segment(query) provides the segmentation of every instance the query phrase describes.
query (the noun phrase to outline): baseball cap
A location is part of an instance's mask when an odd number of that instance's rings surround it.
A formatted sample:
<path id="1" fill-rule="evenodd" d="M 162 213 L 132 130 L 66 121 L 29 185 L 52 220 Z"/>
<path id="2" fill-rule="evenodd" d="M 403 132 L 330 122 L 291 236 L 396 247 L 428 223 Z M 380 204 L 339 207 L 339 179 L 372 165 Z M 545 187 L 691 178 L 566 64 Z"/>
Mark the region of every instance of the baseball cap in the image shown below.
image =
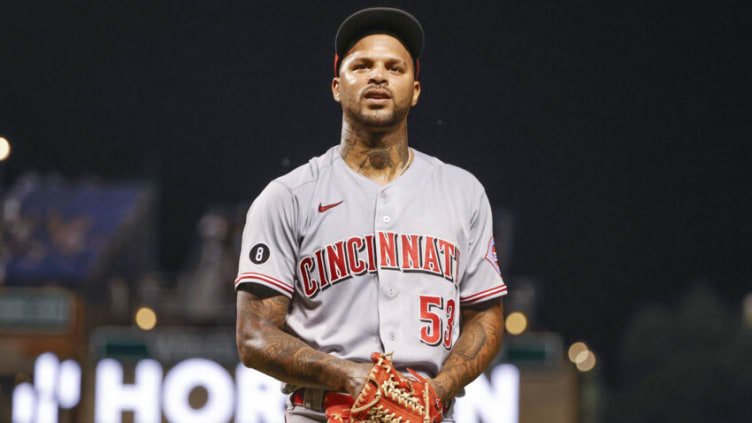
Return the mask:
<path id="1" fill-rule="evenodd" d="M 366 36 L 374 34 L 388 34 L 400 40 L 414 59 L 417 78 L 419 70 L 419 59 L 424 45 L 424 35 L 422 27 L 418 20 L 411 14 L 401 9 L 384 7 L 362 9 L 356 12 L 343 21 L 338 30 L 335 39 L 335 50 L 334 73 L 338 76 L 338 68 L 341 60 L 355 43 Z"/>

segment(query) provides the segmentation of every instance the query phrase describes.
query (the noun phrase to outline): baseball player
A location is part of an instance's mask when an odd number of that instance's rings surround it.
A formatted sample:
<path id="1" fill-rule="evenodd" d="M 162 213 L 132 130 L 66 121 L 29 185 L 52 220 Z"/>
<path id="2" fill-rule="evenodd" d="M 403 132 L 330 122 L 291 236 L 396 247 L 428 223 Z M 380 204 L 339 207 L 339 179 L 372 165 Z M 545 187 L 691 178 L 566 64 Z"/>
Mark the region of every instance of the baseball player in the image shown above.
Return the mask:
<path id="1" fill-rule="evenodd" d="M 331 86 L 334 100 L 343 106 L 341 141 L 311 161 L 269 183 L 248 209 L 237 280 L 237 342 L 242 363 L 283 381 L 288 397 L 287 423 L 327 421 L 327 408 L 343 403 L 348 412 L 360 395 L 365 394 L 373 377 L 377 352 L 403 375 L 412 369 L 411 381 L 417 381 L 440 401 L 444 421 L 451 421 L 451 407 L 454 397 L 486 368 L 501 346 L 503 327 L 502 296 L 508 292 L 497 265 L 491 211 L 484 189 L 472 174 L 408 147 L 407 116 L 420 97 L 419 60 L 423 44 L 423 28 L 413 16 L 399 9 L 374 8 L 358 11 L 344 21 L 337 32 L 334 76 Z"/>

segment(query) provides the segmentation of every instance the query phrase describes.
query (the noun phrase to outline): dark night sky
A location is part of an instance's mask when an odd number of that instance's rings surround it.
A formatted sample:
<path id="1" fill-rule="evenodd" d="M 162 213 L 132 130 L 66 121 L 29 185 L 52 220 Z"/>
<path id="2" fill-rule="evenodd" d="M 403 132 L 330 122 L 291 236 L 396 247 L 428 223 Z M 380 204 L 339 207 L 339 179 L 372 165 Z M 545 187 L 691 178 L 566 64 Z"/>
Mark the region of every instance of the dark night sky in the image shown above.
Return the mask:
<path id="1" fill-rule="evenodd" d="M 622 2 L 541 0 L 509 2 L 387 2 L 408 9 L 422 21 L 427 38 L 422 67 L 423 96 L 410 117 L 410 142 L 414 147 L 474 172 L 485 185 L 492 202 L 510 208 L 516 219 L 513 259 L 501 266 L 508 275 L 536 275 L 545 285 L 542 326 L 563 332 L 567 340 L 589 338 L 601 349 L 614 350 L 622 323 L 645 300 L 668 300 L 699 277 L 709 282 L 733 305 L 750 289 L 752 147 L 750 60 L 752 49 L 750 2 L 636 1 Z M 193 239 L 196 220 L 211 204 L 250 201 L 270 179 L 287 171 L 283 158 L 297 166 L 339 140 L 340 111 L 329 92 L 335 30 L 345 16 L 370 3 L 145 1 L 17 1 L 0 3 L 0 133 L 11 140 L 14 150 L 5 168 L 6 184 L 27 170 L 58 170 L 71 177 L 93 174 L 112 179 L 137 177 L 157 179 L 161 192 L 162 264 L 170 270 L 185 261 L 185 244 Z"/>

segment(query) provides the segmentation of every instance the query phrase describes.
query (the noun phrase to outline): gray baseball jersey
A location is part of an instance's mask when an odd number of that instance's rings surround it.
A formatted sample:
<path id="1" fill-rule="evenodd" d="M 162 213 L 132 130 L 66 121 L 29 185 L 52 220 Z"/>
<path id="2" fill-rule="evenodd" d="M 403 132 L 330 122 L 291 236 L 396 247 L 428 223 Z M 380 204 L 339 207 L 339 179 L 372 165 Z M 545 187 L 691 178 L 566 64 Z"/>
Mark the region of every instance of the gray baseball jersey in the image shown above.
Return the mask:
<path id="1" fill-rule="evenodd" d="M 291 298 L 291 307 L 285 323 L 289 331 L 316 349 L 346 359 L 368 362 L 371 352 L 395 352 L 394 361 L 398 368 L 410 367 L 430 377 L 436 375 L 460 333 L 459 307 L 486 301 L 506 294 L 507 288 L 500 275 L 492 233 L 491 209 L 482 185 L 468 172 L 413 149 L 414 160 L 406 171 L 384 187 L 352 170 L 344 161 L 336 145 L 325 153 L 270 183 L 250 206 L 244 230 L 236 289 L 241 284 L 260 284 Z"/>

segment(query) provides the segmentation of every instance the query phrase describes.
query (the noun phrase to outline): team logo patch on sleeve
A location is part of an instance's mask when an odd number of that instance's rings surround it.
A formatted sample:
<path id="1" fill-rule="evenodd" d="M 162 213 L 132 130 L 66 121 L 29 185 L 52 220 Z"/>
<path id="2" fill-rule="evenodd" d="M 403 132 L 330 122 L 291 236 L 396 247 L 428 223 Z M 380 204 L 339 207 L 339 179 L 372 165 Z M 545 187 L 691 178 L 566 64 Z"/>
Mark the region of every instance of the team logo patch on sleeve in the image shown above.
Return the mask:
<path id="1" fill-rule="evenodd" d="M 501 274 L 500 269 L 498 261 L 494 238 L 493 239 L 493 235 L 489 240 L 487 252 L 485 258 L 495 269 L 500 276 Z"/>

